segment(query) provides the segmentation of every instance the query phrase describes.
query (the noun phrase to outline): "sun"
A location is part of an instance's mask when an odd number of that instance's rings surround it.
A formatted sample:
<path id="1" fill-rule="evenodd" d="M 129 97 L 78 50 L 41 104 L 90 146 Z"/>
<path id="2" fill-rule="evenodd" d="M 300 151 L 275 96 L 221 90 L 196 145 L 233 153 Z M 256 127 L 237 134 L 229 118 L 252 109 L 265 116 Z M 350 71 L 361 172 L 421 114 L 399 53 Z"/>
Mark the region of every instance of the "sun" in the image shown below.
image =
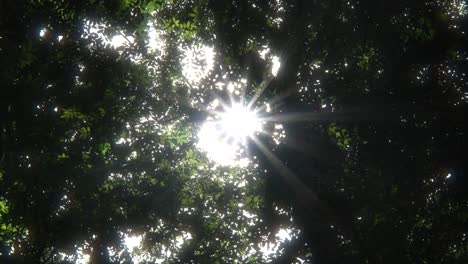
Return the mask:
<path id="1" fill-rule="evenodd" d="M 262 123 L 255 110 L 253 110 L 239 102 L 232 102 L 230 106 L 224 106 L 222 111 L 216 112 L 212 120 L 207 120 L 202 126 L 198 135 L 199 139 L 198 146 L 207 153 L 207 156 L 216 163 L 227 166 L 245 166 L 248 162 L 248 158 L 243 157 L 247 147 L 248 139 L 252 137 L 258 132 L 262 132 Z"/>
<path id="2" fill-rule="evenodd" d="M 257 117 L 256 112 L 251 110 L 239 103 L 234 103 L 231 107 L 227 108 L 224 112 L 220 114 L 220 122 L 219 120 L 220 129 L 225 133 L 228 138 L 232 140 L 236 143 L 246 144 L 248 138 L 252 136 L 256 132 L 261 131 L 261 123 Z"/>

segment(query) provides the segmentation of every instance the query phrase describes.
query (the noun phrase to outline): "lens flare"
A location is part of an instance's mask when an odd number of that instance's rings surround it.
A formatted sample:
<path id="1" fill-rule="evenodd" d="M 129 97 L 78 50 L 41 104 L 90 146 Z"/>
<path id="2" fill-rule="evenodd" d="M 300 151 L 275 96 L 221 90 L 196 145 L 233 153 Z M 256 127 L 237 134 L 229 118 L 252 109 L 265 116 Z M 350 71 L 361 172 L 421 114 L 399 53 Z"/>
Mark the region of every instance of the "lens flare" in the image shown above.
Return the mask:
<path id="1" fill-rule="evenodd" d="M 221 129 L 227 137 L 235 142 L 245 145 L 248 138 L 252 136 L 256 132 L 261 130 L 261 123 L 258 119 L 255 112 L 250 110 L 246 107 L 241 104 L 238 103 L 234 104 L 223 113 L 222 112 L 219 124 Z"/>
<path id="2" fill-rule="evenodd" d="M 198 145 L 202 150 L 206 151 L 209 158 L 219 164 L 229 166 L 238 166 L 245 167 L 248 163 L 248 159 L 241 157 L 247 146 L 248 139 L 254 136 L 256 132 L 262 132 L 262 123 L 258 118 L 255 110 L 251 110 L 246 106 L 240 103 L 231 102 L 231 106 L 224 106 L 222 112 L 217 112 L 214 120 L 209 120 L 203 124 L 198 135 L 199 139 Z"/>

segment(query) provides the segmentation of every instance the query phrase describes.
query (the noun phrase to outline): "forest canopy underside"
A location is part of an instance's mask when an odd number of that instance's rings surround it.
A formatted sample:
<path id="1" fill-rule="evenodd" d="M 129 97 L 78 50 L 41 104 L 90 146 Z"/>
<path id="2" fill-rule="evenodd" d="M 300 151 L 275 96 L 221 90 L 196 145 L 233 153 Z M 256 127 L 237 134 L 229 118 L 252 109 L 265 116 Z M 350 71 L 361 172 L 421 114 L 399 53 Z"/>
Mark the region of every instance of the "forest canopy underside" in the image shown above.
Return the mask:
<path id="1" fill-rule="evenodd" d="M 465 0 L 361 0 L 357 1 L 339 0 L 98 0 L 76 1 L 52 0 L 2 0 L 0 10 L 0 263 L 395 263 L 468 263 L 468 155 L 464 154 L 468 148 L 468 8 Z"/>

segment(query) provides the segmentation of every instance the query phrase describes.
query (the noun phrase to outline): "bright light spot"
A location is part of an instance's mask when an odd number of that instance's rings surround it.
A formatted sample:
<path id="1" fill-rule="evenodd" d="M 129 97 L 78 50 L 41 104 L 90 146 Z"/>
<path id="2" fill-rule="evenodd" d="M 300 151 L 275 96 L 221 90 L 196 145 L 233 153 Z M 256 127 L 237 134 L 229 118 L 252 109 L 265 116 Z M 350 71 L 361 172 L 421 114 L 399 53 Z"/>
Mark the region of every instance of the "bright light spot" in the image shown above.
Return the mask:
<path id="1" fill-rule="evenodd" d="M 276 76 L 281 65 L 279 58 L 280 57 L 274 56 L 272 58 L 272 73 L 275 77 Z"/>
<path id="2" fill-rule="evenodd" d="M 202 79 L 208 76 L 214 66 L 215 53 L 213 47 L 205 46 L 192 46 L 186 48 L 182 50 L 184 57 L 181 63 L 183 65 L 182 72 L 183 75 L 188 81 L 191 85 L 198 85 Z"/>
<path id="3" fill-rule="evenodd" d="M 121 145 L 119 144 L 124 144 L 126 141 L 126 139 L 122 137 L 120 139 L 115 142 L 115 143 Z"/>
<path id="4" fill-rule="evenodd" d="M 220 104 L 220 103 L 218 99 L 214 99 L 211 103 L 210 105 L 212 109 L 213 109 L 217 108 Z"/>
<path id="5" fill-rule="evenodd" d="M 263 46 L 261 50 L 259 50 L 259 54 L 261 58 L 265 60 L 267 58 L 267 54 L 271 53 L 270 52 L 270 50 L 268 46 Z"/>
<path id="6" fill-rule="evenodd" d="M 272 134 L 272 138 L 275 142 L 277 145 L 283 142 L 286 137 L 286 133 L 282 124 L 275 124 L 274 127 L 274 131 Z"/>
<path id="7" fill-rule="evenodd" d="M 247 144 L 247 139 L 251 137 L 257 132 L 262 131 L 262 124 L 257 117 L 256 112 L 249 109 L 245 106 L 239 103 L 232 103 L 232 106 L 224 109 L 224 112 L 218 114 L 215 120 L 209 120 L 205 122 L 199 132 L 198 136 L 199 138 L 198 147 L 207 152 L 208 158 L 219 164 L 226 166 L 237 166 L 244 167 L 248 165 L 248 159 L 239 157 L 245 152 L 245 148 Z"/>
<path id="8" fill-rule="evenodd" d="M 132 151 L 127 159 L 128 160 L 133 160 L 137 158 L 137 152 L 136 151 Z"/>
<path id="9" fill-rule="evenodd" d="M 277 26 L 279 29 L 279 25 L 280 27 L 281 23 L 283 20 L 281 17 L 276 17 L 278 18 L 275 18 L 272 20 L 273 24 Z"/>
<path id="10" fill-rule="evenodd" d="M 296 238 L 298 234 L 296 234 L 298 231 L 294 229 L 290 228 L 281 228 L 275 235 L 275 240 L 273 243 L 269 242 L 259 244 L 260 251 L 265 259 L 268 261 L 272 260 L 275 256 L 281 255 L 282 248 L 280 247 L 282 246 L 284 242 L 289 241 L 293 238 Z"/>
<path id="11" fill-rule="evenodd" d="M 452 176 L 451 173 L 448 173 L 446 177 L 446 179 L 452 178 L 450 177 Z"/>
<path id="12" fill-rule="evenodd" d="M 110 44 L 114 48 L 118 48 L 132 45 L 136 39 L 130 35 L 126 35 L 121 31 L 117 31 L 115 36 L 110 37 L 104 34 L 105 29 L 110 27 L 110 25 L 103 23 L 99 23 L 93 22 L 89 20 L 84 20 L 84 26 L 85 34 L 82 35 L 82 37 L 86 37 L 94 35 L 101 39 L 105 45 Z"/>
<path id="13" fill-rule="evenodd" d="M 260 251 L 266 258 L 271 258 L 271 256 L 275 254 L 278 250 L 279 248 L 279 244 L 277 243 L 264 243 L 259 245 Z"/>
<path id="14" fill-rule="evenodd" d="M 123 236 L 124 242 L 124 244 L 126 248 L 130 254 L 132 259 L 132 263 L 138 264 L 141 263 L 148 263 L 149 259 L 150 258 L 146 252 L 141 250 L 142 249 L 142 245 L 143 235 L 130 235 L 126 233 L 120 232 Z M 117 255 L 121 255 L 123 251 L 119 252 L 112 252 L 113 254 L 117 253 Z"/>
<path id="15" fill-rule="evenodd" d="M 124 243 L 125 245 L 128 249 L 130 253 L 134 253 L 133 252 L 135 248 L 139 248 L 141 246 L 142 236 L 142 235 L 137 236 L 133 236 L 125 235 L 124 238 Z"/>
<path id="16" fill-rule="evenodd" d="M 118 35 L 113 37 L 112 38 L 110 42 L 113 47 L 119 47 L 124 46 L 127 41 L 126 40 L 124 36 Z"/>
<path id="17" fill-rule="evenodd" d="M 243 216 L 249 219 L 254 218 L 258 217 L 257 216 L 257 215 L 251 213 L 245 210 L 242 210 L 242 212 Z"/>
<path id="18" fill-rule="evenodd" d="M 154 23 L 148 22 L 148 45 L 151 52 L 160 52 L 162 56 L 164 53 L 165 47 L 165 43 L 163 40 L 163 31 L 158 29 L 154 26 Z"/>
<path id="19" fill-rule="evenodd" d="M 219 90 L 223 90 L 223 87 L 226 85 L 222 82 L 218 82 L 216 83 L 215 84 L 215 88 L 217 88 Z"/>
<path id="20" fill-rule="evenodd" d="M 84 250 L 84 248 L 82 247 L 78 248 L 78 249 L 76 254 L 77 258 L 75 263 L 80 264 L 85 264 L 90 263 L 90 255 L 83 252 Z"/>
<path id="21" fill-rule="evenodd" d="M 46 32 L 48 31 L 46 30 L 48 29 L 44 28 L 42 29 L 41 29 L 39 33 L 40 37 L 44 37 Z"/>
<path id="22" fill-rule="evenodd" d="M 214 121 L 207 121 L 200 130 L 198 134 L 199 139 L 198 146 L 202 150 L 206 151 L 208 158 L 219 164 L 228 166 L 230 165 L 234 165 L 238 154 L 238 146 L 233 144 L 228 143 L 227 139 L 223 138 L 222 134 Z"/>
<path id="23" fill-rule="evenodd" d="M 273 76 L 277 76 L 278 70 L 279 70 L 281 65 L 280 58 L 281 57 L 276 56 L 271 54 L 270 48 L 267 46 L 261 46 L 263 47 L 259 50 L 258 51 L 260 57 L 265 60 L 270 60 L 271 66 L 271 72 Z"/>
<path id="24" fill-rule="evenodd" d="M 235 89 L 235 85 L 234 84 L 230 82 L 227 87 L 228 92 L 233 93 Z"/>
<path id="25" fill-rule="evenodd" d="M 181 235 L 176 237 L 175 242 L 175 247 L 178 249 L 180 249 L 185 243 L 193 238 L 191 234 L 192 233 L 186 232 L 182 232 L 182 234 Z"/>
<path id="26" fill-rule="evenodd" d="M 245 145 L 247 138 L 252 136 L 254 132 L 261 130 L 261 124 L 257 118 L 256 113 L 251 111 L 242 105 L 240 104 L 235 104 L 221 115 L 221 119 L 220 122 L 221 128 L 228 138 L 241 143 Z"/>
<path id="27" fill-rule="evenodd" d="M 286 240 L 291 240 L 292 236 L 291 237 L 292 230 L 290 229 L 280 229 L 276 235 L 277 238 L 282 242 Z"/>
<path id="28" fill-rule="evenodd" d="M 284 11 L 284 5 L 283 1 L 279 0 L 274 1 L 276 2 L 275 5 L 276 3 L 276 8 L 277 10 L 275 11 L 280 12 Z"/>

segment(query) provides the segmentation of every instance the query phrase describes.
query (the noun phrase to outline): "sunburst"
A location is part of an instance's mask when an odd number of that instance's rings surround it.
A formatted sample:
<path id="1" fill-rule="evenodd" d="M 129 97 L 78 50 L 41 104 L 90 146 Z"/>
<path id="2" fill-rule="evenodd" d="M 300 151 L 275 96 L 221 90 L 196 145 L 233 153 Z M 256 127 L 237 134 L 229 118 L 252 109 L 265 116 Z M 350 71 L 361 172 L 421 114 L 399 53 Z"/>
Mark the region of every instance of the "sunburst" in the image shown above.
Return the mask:
<path id="1" fill-rule="evenodd" d="M 263 131 L 263 123 L 256 110 L 242 103 L 242 101 L 236 101 L 232 98 L 230 103 L 221 103 L 222 111 L 213 111 L 211 119 L 206 121 L 202 126 L 198 134 L 199 140 L 198 144 L 201 149 L 205 151 L 210 159 L 219 164 L 230 166 L 244 166 L 248 164 L 248 158 L 242 156 L 246 151 L 248 141 L 253 138 L 256 134 Z"/>

